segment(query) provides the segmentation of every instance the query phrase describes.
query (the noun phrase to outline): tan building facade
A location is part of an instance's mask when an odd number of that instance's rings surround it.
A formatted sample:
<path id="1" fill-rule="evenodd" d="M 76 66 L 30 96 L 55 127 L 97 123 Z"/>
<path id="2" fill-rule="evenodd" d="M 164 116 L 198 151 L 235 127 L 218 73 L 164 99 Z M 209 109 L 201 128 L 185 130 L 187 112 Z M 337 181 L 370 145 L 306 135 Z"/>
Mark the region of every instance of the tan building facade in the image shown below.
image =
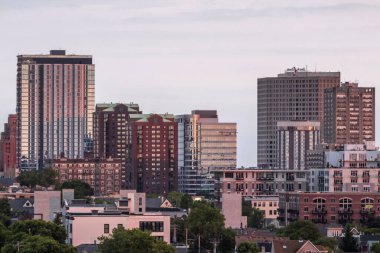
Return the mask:
<path id="1" fill-rule="evenodd" d="M 324 88 L 338 87 L 340 84 L 340 72 L 310 72 L 304 69 L 297 69 L 293 68 L 275 77 L 258 78 L 257 94 L 257 152 L 258 166 L 275 167 L 277 164 L 277 121 L 283 121 L 300 120 L 323 121 L 324 113 Z"/>
<path id="2" fill-rule="evenodd" d="M 360 144 L 364 141 L 375 141 L 375 87 L 358 87 L 358 83 L 343 83 L 341 87 L 337 87 L 326 89 L 324 95 L 325 119 L 323 127 L 324 135 L 324 142 L 328 143 L 347 144 Z"/>

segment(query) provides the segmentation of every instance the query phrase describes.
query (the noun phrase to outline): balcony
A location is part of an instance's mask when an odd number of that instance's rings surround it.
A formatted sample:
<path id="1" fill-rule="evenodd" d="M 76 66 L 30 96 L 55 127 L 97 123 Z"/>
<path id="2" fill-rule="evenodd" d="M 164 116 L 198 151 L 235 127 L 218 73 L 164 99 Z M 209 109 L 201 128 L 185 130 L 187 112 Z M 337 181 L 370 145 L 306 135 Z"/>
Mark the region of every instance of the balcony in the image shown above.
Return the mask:
<path id="1" fill-rule="evenodd" d="M 244 180 L 244 177 L 236 177 L 235 179 L 238 181 Z"/>
<path id="2" fill-rule="evenodd" d="M 294 181 L 294 176 L 287 176 L 286 179 L 288 181 Z"/>
<path id="3" fill-rule="evenodd" d="M 325 224 L 327 223 L 327 219 L 323 219 L 322 217 L 322 219 L 318 218 L 314 218 L 313 217 L 312 222 L 316 223 L 320 223 Z"/>
<path id="4" fill-rule="evenodd" d="M 360 214 L 375 214 L 375 210 L 373 209 L 362 209 L 360 212 Z"/>
<path id="5" fill-rule="evenodd" d="M 270 176 L 257 176 L 257 178 L 255 179 L 262 181 L 269 181 L 274 180 L 274 177 Z"/>
<path id="6" fill-rule="evenodd" d="M 338 212 L 340 214 L 353 214 L 353 213 L 352 209 L 348 208 L 341 208 L 343 209 L 339 209 Z"/>
<path id="7" fill-rule="evenodd" d="M 319 209 L 314 209 L 312 210 L 312 214 L 327 214 L 327 210 L 323 208 L 317 208 Z"/>

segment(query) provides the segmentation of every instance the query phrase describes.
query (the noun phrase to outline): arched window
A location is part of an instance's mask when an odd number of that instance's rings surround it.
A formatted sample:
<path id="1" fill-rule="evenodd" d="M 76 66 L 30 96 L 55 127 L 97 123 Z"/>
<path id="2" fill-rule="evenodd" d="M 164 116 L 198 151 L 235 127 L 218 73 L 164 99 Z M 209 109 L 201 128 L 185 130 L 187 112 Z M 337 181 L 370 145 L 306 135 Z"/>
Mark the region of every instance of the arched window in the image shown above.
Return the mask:
<path id="1" fill-rule="evenodd" d="M 344 198 L 339 199 L 339 206 L 342 211 L 342 209 L 345 210 L 352 210 L 352 199 L 346 197 Z"/>

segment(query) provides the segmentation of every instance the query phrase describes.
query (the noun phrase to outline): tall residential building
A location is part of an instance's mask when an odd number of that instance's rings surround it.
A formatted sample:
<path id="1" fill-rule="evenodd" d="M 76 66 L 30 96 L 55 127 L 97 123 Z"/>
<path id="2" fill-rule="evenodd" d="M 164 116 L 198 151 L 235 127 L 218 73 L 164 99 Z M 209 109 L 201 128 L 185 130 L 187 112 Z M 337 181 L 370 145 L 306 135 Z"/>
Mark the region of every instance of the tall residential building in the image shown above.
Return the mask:
<path id="1" fill-rule="evenodd" d="M 10 114 L 8 117 L 8 122 L 4 124 L 4 130 L 1 134 L 0 146 L 1 150 L 1 154 L 0 173 L 5 177 L 15 177 L 16 159 L 16 148 L 17 126 L 17 114 Z"/>
<path id="2" fill-rule="evenodd" d="M 135 189 L 139 192 L 155 194 L 167 194 L 172 191 L 176 191 L 178 187 L 178 124 L 174 120 L 174 116 L 170 114 L 130 114 L 129 133 L 129 141 L 130 141 L 127 161 L 126 175 L 127 187 L 131 189 Z"/>
<path id="3" fill-rule="evenodd" d="M 17 65 L 17 128 L 18 132 L 17 145 L 17 161 L 20 169 L 42 168 L 45 159 L 52 159 L 62 156 L 69 158 L 83 158 L 85 150 L 92 137 L 95 87 L 95 67 L 92 63 L 92 55 L 66 55 L 65 50 L 51 50 L 49 55 L 19 55 Z"/>
<path id="4" fill-rule="evenodd" d="M 295 69 L 290 69 L 276 77 L 258 78 L 257 107 L 257 122 L 258 126 L 257 147 L 258 166 L 273 167 L 277 166 L 277 122 L 280 121 L 304 120 L 317 121 L 323 122 L 324 98 L 324 88 L 338 87 L 340 84 L 340 72 L 310 72 L 303 69 Z"/>
<path id="5" fill-rule="evenodd" d="M 307 151 L 315 149 L 317 144 L 319 144 L 320 140 L 320 123 L 317 121 L 277 121 L 278 133 L 278 140 L 277 138 L 278 148 L 277 155 L 278 163 L 277 165 L 278 169 L 289 170 L 305 170 L 307 165 L 306 161 L 307 155 Z"/>
<path id="6" fill-rule="evenodd" d="M 178 157 L 179 179 L 179 190 L 184 193 L 194 195 L 198 193 L 208 193 L 213 194 L 214 190 L 214 181 L 212 172 L 218 169 L 236 168 L 236 157 L 237 143 L 236 134 L 237 132 L 236 123 L 225 123 L 219 122 L 216 110 L 194 110 L 191 114 L 185 115 L 179 115 L 175 117 L 178 124 Z"/>
<path id="7" fill-rule="evenodd" d="M 126 188 L 126 184 L 125 175 L 127 163 L 128 153 L 130 149 L 130 142 L 128 138 L 130 117 L 131 114 L 142 114 L 137 104 L 106 103 L 104 104 L 97 104 L 94 115 L 94 131 L 93 135 L 94 139 L 94 156 L 100 158 L 111 158 L 109 157 L 120 159 L 122 164 L 122 188 Z"/>
<path id="8" fill-rule="evenodd" d="M 329 143 L 345 144 L 346 143 L 356 144 L 363 143 L 363 141 L 375 141 L 375 87 L 358 87 L 358 83 L 343 83 L 340 87 L 336 87 L 325 90 L 324 105 L 324 114 L 325 120 L 323 125 L 324 137 L 324 142 Z"/>

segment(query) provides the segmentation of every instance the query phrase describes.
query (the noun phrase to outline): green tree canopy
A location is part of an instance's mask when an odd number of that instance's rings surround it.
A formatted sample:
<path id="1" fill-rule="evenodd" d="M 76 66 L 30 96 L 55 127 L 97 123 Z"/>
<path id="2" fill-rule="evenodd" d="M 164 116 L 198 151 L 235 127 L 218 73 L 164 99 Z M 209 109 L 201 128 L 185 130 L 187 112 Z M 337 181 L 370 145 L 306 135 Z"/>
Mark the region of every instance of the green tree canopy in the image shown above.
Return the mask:
<path id="1" fill-rule="evenodd" d="M 289 237 L 292 240 L 300 240 L 300 239 L 313 241 L 313 242 L 321 237 L 322 235 L 318 228 L 315 224 L 310 221 L 303 220 L 299 220 L 291 223 L 286 227 L 284 229 L 278 230 L 278 235 L 283 236 Z"/>
<path id="2" fill-rule="evenodd" d="M 232 229 L 228 228 L 229 229 L 223 229 L 222 234 L 221 232 L 220 242 L 218 247 L 219 251 L 217 252 L 225 253 L 229 253 L 234 252 L 235 244 L 235 233 Z"/>
<path id="3" fill-rule="evenodd" d="M 237 248 L 237 253 L 259 253 L 260 251 L 258 245 L 252 242 L 243 242 L 239 244 Z"/>
<path id="4" fill-rule="evenodd" d="M 61 189 L 74 189 L 74 198 L 79 199 L 84 199 L 89 196 L 93 195 L 94 191 L 93 190 L 89 184 L 81 181 L 79 180 L 74 180 L 65 182 L 61 185 Z"/>
<path id="5" fill-rule="evenodd" d="M 191 210 L 187 220 L 188 222 L 188 226 L 190 233 L 197 237 L 199 235 L 203 242 L 203 247 L 206 248 L 210 247 L 206 244 L 218 239 L 223 231 L 224 227 L 224 217 L 219 210 L 203 202 L 195 202 Z"/>
<path id="6" fill-rule="evenodd" d="M 344 251 L 345 252 L 359 252 L 359 246 L 356 238 L 354 238 L 351 232 L 351 227 L 348 225 L 347 224 L 344 230 L 344 236 L 341 241 L 340 245 L 340 249 Z"/>
<path id="7" fill-rule="evenodd" d="M 149 232 L 142 231 L 137 229 L 127 230 L 123 228 L 115 228 L 111 236 L 103 236 L 99 238 L 100 242 L 99 248 L 102 253 L 131 253 L 129 252 L 138 253 L 175 253 L 174 248 L 164 242 L 158 240 L 151 236 L 150 236 Z"/>
<path id="8" fill-rule="evenodd" d="M 248 227 L 261 229 L 263 227 L 264 221 L 265 216 L 263 212 L 258 209 L 252 207 L 252 205 L 250 201 L 245 201 L 243 198 L 242 207 L 242 214 L 243 216 L 247 216 L 247 225 Z"/>
<path id="9" fill-rule="evenodd" d="M 370 247 L 371 253 L 380 253 L 380 243 L 376 243 L 372 244 L 371 249 Z"/>
<path id="10" fill-rule="evenodd" d="M 45 169 L 38 170 L 34 170 L 22 172 L 17 178 L 17 180 L 20 184 L 20 185 L 29 187 L 29 188 L 33 189 L 38 185 L 42 186 L 43 187 L 48 187 L 56 184 L 57 182 L 57 174 L 53 169 L 49 168 L 43 168 Z"/>
<path id="11" fill-rule="evenodd" d="M 186 194 L 182 196 L 180 204 L 180 208 L 188 210 L 188 209 L 192 207 L 193 203 L 193 200 L 191 196 L 187 194 Z"/>
<path id="12" fill-rule="evenodd" d="M 180 207 L 182 197 L 185 195 L 181 193 L 176 191 L 172 191 L 171 193 L 170 191 L 167 197 L 167 198 L 174 206 L 179 207 Z"/>
<path id="13" fill-rule="evenodd" d="M 24 239 L 20 241 L 8 244 L 3 247 L 1 251 L 3 253 L 15 253 L 17 252 L 22 253 L 50 253 L 54 252 L 59 253 L 76 253 L 75 248 L 70 245 L 62 244 L 51 238 L 46 236 L 35 235 L 33 236 L 28 236 Z"/>
<path id="14" fill-rule="evenodd" d="M 13 224 L 10 226 L 10 230 L 13 235 L 18 235 L 23 238 L 22 233 L 26 233 L 30 235 L 38 235 L 50 237 L 60 243 L 64 243 L 66 238 L 66 232 L 63 226 L 58 225 L 52 222 L 48 222 L 41 220 L 26 220 L 22 221 L 17 221 Z"/>

